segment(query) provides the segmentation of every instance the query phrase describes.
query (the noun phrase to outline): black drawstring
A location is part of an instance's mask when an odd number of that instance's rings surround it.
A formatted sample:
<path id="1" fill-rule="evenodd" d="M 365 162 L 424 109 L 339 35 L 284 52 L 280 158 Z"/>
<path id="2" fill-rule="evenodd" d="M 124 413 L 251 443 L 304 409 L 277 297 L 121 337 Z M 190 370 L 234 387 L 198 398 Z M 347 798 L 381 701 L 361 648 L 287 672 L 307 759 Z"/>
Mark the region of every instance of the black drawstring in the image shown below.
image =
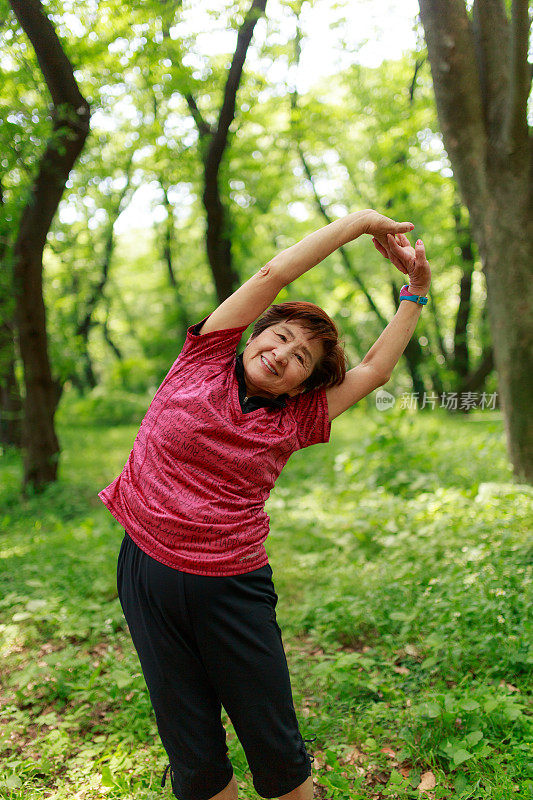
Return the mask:
<path id="1" fill-rule="evenodd" d="M 316 741 L 317 737 L 318 736 L 314 736 L 314 737 L 307 739 L 303 739 L 301 740 L 305 743 L 308 743 Z M 314 763 L 315 760 L 314 755 L 311 755 L 308 753 L 310 760 Z"/>
<path id="2" fill-rule="evenodd" d="M 167 774 L 170 769 L 171 769 L 171 765 L 169 764 L 168 764 L 165 769 L 163 775 L 161 783 L 161 787 L 164 788 L 166 781 Z"/>

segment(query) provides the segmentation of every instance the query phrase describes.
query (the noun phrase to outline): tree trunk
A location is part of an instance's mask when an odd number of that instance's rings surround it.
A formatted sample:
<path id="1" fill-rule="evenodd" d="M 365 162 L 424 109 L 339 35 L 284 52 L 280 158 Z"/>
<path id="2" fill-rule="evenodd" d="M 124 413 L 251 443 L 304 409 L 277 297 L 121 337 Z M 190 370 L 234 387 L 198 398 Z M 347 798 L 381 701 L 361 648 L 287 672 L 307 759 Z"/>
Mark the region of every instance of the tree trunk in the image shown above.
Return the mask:
<path id="1" fill-rule="evenodd" d="M 464 201 L 469 210 L 473 236 L 479 248 L 487 285 L 487 302 L 496 369 L 498 373 L 499 398 L 503 411 L 508 450 L 516 479 L 533 483 L 533 417 L 530 410 L 533 382 L 533 269 L 531 261 L 533 242 L 532 186 L 533 144 L 527 121 L 527 106 L 532 74 L 528 61 L 529 21 L 527 0 L 513 0 L 510 17 L 502 0 L 474 0 L 471 19 L 463 0 L 419 0 L 421 17 L 425 32 L 440 123 L 446 148 Z"/>
<path id="2" fill-rule="evenodd" d="M 8 445 L 20 448 L 22 444 L 22 401 L 19 387 L 15 372 L 16 358 L 12 326 L 0 322 L 0 356 L 2 377 L 0 381 L 0 444 Z"/>
<path id="3" fill-rule="evenodd" d="M 30 193 L 29 200 L 22 214 L 20 226 L 14 248 L 14 265 L 13 278 L 20 353 L 24 367 L 25 394 L 24 407 L 24 467 L 23 490 L 30 486 L 37 490 L 56 479 L 59 453 L 59 445 L 54 427 L 54 415 L 61 392 L 59 384 L 52 377 L 48 353 L 45 309 L 42 290 L 42 257 L 47 235 L 61 198 L 70 171 L 84 144 L 89 128 L 90 111 L 76 84 L 71 65 L 63 51 L 53 26 L 43 12 L 39 0 L 10 0 L 11 7 L 34 48 L 53 102 L 53 130 Z"/>
<path id="4" fill-rule="evenodd" d="M 163 236 L 163 258 L 167 267 L 170 285 L 174 291 L 176 299 L 176 304 L 180 338 L 185 338 L 187 329 L 192 322 L 189 318 L 178 282 L 176 278 L 173 260 L 173 251 L 175 243 L 175 230 L 173 209 L 168 196 L 168 186 L 162 181 L 160 181 L 163 190 L 164 206 L 167 212 L 167 217 L 163 224 L 164 225 Z"/>
<path id="5" fill-rule="evenodd" d="M 12 261 L 7 233 L 0 237 L 0 444 L 22 447 L 22 401 L 19 387 L 15 372 L 16 356 L 14 337 L 14 305 L 12 278 Z M 0 180 L 0 209 L 4 204 L 2 184 Z"/>
<path id="6" fill-rule="evenodd" d="M 204 181 L 203 202 L 206 213 L 206 246 L 209 263 L 212 271 L 219 303 L 226 299 L 235 289 L 238 277 L 233 269 L 231 250 L 231 243 L 226 212 L 220 187 L 220 169 L 224 153 L 228 143 L 229 129 L 235 115 L 236 96 L 241 79 L 244 64 L 255 26 L 259 18 L 264 14 L 267 0 L 253 0 L 239 31 L 236 47 L 226 82 L 223 101 L 220 111 L 217 125 L 212 128 L 204 119 L 191 93 L 185 96 L 199 132 L 201 146 L 204 152 Z"/>
<path id="7" fill-rule="evenodd" d="M 515 197 L 511 191 L 507 201 L 499 199 L 487 237 L 485 256 L 485 271 L 487 283 L 487 300 L 491 331 L 494 344 L 494 358 L 497 371 L 501 405 L 503 409 L 508 448 L 516 478 L 533 483 L 533 416 L 531 412 L 531 398 L 533 394 L 533 310 L 531 260 L 533 249 L 532 223 L 521 214 Z"/>
<path id="8" fill-rule="evenodd" d="M 454 207 L 455 224 L 457 237 L 461 252 L 462 268 L 462 274 L 460 280 L 460 291 L 459 306 L 457 311 L 454 334 L 453 366 L 459 381 L 463 381 L 469 373 L 469 365 L 470 359 L 467 327 L 470 315 L 471 305 L 472 276 L 474 268 L 474 255 L 468 226 L 464 225 L 461 219 L 461 206 L 457 202 Z"/>

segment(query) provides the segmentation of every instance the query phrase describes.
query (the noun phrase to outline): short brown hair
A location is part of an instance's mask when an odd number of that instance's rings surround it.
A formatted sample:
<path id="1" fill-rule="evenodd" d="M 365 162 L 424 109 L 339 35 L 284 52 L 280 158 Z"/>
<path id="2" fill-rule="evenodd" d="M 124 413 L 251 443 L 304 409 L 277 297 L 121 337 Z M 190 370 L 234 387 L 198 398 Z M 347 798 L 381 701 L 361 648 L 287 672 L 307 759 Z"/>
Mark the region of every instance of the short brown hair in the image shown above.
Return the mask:
<path id="1" fill-rule="evenodd" d="M 256 322 L 251 335 L 252 340 L 266 329 L 282 321 L 289 320 L 297 321 L 306 329 L 313 333 L 312 339 L 319 339 L 323 343 L 324 354 L 315 367 L 312 373 L 303 383 L 305 392 L 321 387 L 330 387 L 340 384 L 344 380 L 346 372 L 346 359 L 342 343 L 335 323 L 322 308 L 310 302 L 304 301 L 292 301 L 270 306 Z"/>

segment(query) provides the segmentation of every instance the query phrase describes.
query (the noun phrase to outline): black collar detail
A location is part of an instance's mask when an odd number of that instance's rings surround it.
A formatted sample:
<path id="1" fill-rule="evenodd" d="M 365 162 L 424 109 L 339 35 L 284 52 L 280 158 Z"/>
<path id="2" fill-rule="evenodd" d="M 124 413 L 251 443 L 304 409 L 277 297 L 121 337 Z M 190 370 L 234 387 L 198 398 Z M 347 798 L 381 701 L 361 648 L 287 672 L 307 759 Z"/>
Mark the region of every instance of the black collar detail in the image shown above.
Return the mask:
<path id="1" fill-rule="evenodd" d="M 282 408 L 286 407 L 286 399 L 290 396 L 287 394 L 283 394 L 275 398 L 268 398 L 256 395 L 249 397 L 245 400 L 247 388 L 246 387 L 243 360 L 243 353 L 236 356 L 235 371 L 239 389 L 239 398 L 241 409 L 244 413 L 263 407 Z"/>

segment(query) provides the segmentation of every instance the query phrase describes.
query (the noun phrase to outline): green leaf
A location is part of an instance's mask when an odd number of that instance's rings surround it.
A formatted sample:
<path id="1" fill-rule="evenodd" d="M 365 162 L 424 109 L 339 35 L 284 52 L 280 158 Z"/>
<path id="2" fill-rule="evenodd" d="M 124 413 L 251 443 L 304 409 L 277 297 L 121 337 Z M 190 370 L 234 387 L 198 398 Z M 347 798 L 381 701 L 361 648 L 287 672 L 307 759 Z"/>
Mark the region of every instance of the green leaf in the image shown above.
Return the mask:
<path id="1" fill-rule="evenodd" d="M 470 753 L 466 750 L 460 748 L 453 751 L 453 758 L 454 766 L 456 767 L 473 757 L 473 753 Z"/>
<path id="2" fill-rule="evenodd" d="M 459 772 L 456 776 L 454 780 L 454 786 L 456 793 L 461 794 L 465 790 L 468 785 L 468 779 L 464 772 Z"/>
<path id="3" fill-rule="evenodd" d="M 505 717 L 509 720 L 514 721 L 523 714 L 520 707 L 512 703 L 505 703 L 503 709 L 503 713 Z"/>
<path id="4" fill-rule="evenodd" d="M 441 708 L 439 704 L 430 702 L 427 702 L 420 705 L 420 711 L 422 714 L 431 718 L 438 718 L 441 714 Z"/>
<path id="5" fill-rule="evenodd" d="M 468 746 L 473 747 L 483 739 L 483 732 L 479 731 L 474 731 L 469 733 L 465 738 L 465 740 Z"/>
<path id="6" fill-rule="evenodd" d="M 460 702 L 459 705 L 460 708 L 465 711 L 473 711 L 480 708 L 480 704 L 476 701 L 472 699 L 465 699 Z"/>
<path id="7" fill-rule="evenodd" d="M 7 788 L 12 789 L 16 789 L 22 787 L 22 781 L 18 776 L 13 774 L 8 777 L 5 781 L 4 784 Z"/>
<path id="8" fill-rule="evenodd" d="M 108 787 L 114 787 L 115 785 L 112 774 L 108 765 L 104 765 L 101 770 L 101 782 L 103 786 Z"/>
<path id="9" fill-rule="evenodd" d="M 331 787 L 343 790 L 349 788 L 349 780 L 340 775 L 334 773 L 330 773 L 327 777 L 328 782 L 330 783 Z"/>
<path id="10" fill-rule="evenodd" d="M 119 689 L 121 689 L 131 684 L 134 678 L 129 673 L 124 670 L 119 669 L 111 670 L 110 677 Z"/>
<path id="11" fill-rule="evenodd" d="M 403 777 L 400 772 L 395 769 L 393 769 L 390 776 L 387 786 L 394 786 L 403 785 L 405 781 Z"/>

